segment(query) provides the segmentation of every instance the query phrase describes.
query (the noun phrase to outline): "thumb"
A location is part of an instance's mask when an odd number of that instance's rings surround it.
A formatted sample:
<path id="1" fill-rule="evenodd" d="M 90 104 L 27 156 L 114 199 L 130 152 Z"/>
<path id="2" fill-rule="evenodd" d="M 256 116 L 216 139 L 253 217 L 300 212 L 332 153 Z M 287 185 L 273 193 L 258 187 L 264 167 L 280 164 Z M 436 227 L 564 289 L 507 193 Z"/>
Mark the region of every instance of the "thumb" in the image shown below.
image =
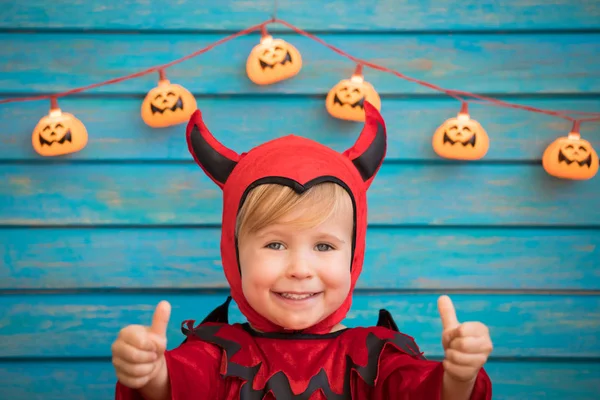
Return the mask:
<path id="1" fill-rule="evenodd" d="M 170 317 L 171 310 L 171 306 L 168 302 L 163 300 L 157 306 L 154 312 L 152 320 L 152 324 L 150 328 L 150 332 L 166 340 L 166 336 L 168 324 Z"/>
<path id="2" fill-rule="evenodd" d="M 438 303 L 438 309 L 442 322 L 443 331 L 444 330 L 452 329 L 458 327 L 460 324 L 457 318 L 455 309 L 453 304 L 451 300 L 447 295 L 439 296 Z"/>

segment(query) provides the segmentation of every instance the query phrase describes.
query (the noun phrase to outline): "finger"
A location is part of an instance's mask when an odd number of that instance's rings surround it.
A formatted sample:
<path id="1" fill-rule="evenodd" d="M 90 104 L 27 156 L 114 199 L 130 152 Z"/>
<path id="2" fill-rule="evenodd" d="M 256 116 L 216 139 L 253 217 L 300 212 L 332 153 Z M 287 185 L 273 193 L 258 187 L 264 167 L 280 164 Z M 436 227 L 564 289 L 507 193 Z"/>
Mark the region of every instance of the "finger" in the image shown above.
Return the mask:
<path id="1" fill-rule="evenodd" d="M 148 334 L 155 345 L 155 351 L 157 354 L 161 354 L 166 350 L 167 340 L 166 336 L 164 336 L 158 335 L 152 332 L 148 331 Z"/>
<path id="2" fill-rule="evenodd" d="M 143 377 L 149 375 L 153 372 L 156 367 L 157 363 L 156 362 L 150 363 L 144 363 L 140 364 L 136 363 L 130 363 L 118 357 L 114 357 L 112 361 L 115 368 L 117 370 L 122 374 L 132 378 L 136 378 Z"/>
<path id="3" fill-rule="evenodd" d="M 445 359 L 449 360 L 453 364 L 461 366 L 469 366 L 479 368 L 484 365 L 487 360 L 487 355 L 480 353 L 474 354 L 468 353 L 464 353 L 454 349 L 448 349 L 445 354 Z"/>
<path id="4" fill-rule="evenodd" d="M 146 327 L 140 326 L 133 327 L 129 327 L 125 330 L 119 335 L 124 342 L 136 348 L 136 349 L 154 352 L 156 352 L 156 345 L 155 343 L 148 334 Z"/>
<path id="5" fill-rule="evenodd" d="M 457 336 L 464 337 L 472 336 L 476 337 L 485 336 L 489 336 L 489 330 L 487 326 L 480 322 L 474 321 L 476 322 L 465 322 L 461 324 L 459 328 L 458 327 L 459 332 Z"/>
<path id="6" fill-rule="evenodd" d="M 148 383 L 150 379 L 149 375 L 141 377 L 133 377 L 128 375 L 121 372 L 117 372 L 117 379 L 124 385 L 130 388 L 135 389 L 139 389 L 143 387 Z"/>
<path id="7" fill-rule="evenodd" d="M 458 337 L 466 337 L 470 336 L 477 337 L 482 337 L 486 336 L 489 337 L 489 330 L 487 326 L 480 322 L 465 322 L 456 327 L 456 328 L 444 330 L 442 334 L 442 342 L 445 348 L 447 348 L 447 344 L 453 340 Z"/>
<path id="8" fill-rule="evenodd" d="M 452 378 L 459 381 L 466 382 L 470 381 L 476 378 L 479 369 L 467 366 L 462 366 L 453 364 L 450 360 L 444 360 L 443 363 L 444 371 L 448 373 Z"/>
<path id="9" fill-rule="evenodd" d="M 145 363 L 154 362 L 158 357 L 156 351 L 149 351 L 141 350 L 125 342 L 121 341 L 118 341 L 113 344 L 112 353 L 118 358 L 120 358 L 127 362 L 134 363 Z"/>
<path id="10" fill-rule="evenodd" d="M 444 330 L 454 328 L 458 326 L 459 324 L 454 306 L 451 300 L 448 296 L 444 295 L 439 297 L 438 302 L 438 309 L 440 316 L 442 320 L 442 326 Z"/>
<path id="11" fill-rule="evenodd" d="M 166 337 L 167 329 L 171 311 L 171 307 L 168 302 L 163 300 L 157 306 L 153 315 L 151 328 L 151 332 L 161 336 Z"/>
<path id="12" fill-rule="evenodd" d="M 456 338 L 449 343 L 449 348 L 457 350 L 464 353 L 481 353 L 488 354 L 492 352 L 492 347 L 491 340 L 487 337 L 474 337 L 471 336 L 467 337 L 460 337 Z"/>
<path id="13" fill-rule="evenodd" d="M 459 327 L 447 329 L 442 332 L 442 343 L 445 350 L 448 347 L 449 343 L 456 338 L 461 336 L 461 325 L 457 326 Z"/>

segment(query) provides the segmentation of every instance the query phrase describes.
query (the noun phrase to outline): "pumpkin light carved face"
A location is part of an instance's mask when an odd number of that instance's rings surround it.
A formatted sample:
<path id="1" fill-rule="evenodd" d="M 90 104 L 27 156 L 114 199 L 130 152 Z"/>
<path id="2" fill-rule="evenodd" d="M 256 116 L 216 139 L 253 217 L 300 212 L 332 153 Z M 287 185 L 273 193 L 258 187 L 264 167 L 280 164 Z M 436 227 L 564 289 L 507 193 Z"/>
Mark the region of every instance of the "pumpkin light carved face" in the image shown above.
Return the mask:
<path id="1" fill-rule="evenodd" d="M 156 87 L 149 91 L 144 100 L 141 107 L 141 112 L 142 118 L 147 125 L 156 128 L 166 127 L 183 123 L 188 121 L 192 114 L 197 108 L 197 102 L 193 95 L 186 89 L 180 85 L 171 83 L 166 79 L 161 79 Z"/>
<path id="2" fill-rule="evenodd" d="M 372 104 L 376 109 L 381 110 L 381 101 L 379 96 L 372 85 L 364 80 L 363 76 L 355 75 L 351 78 L 342 80 L 331 89 L 326 98 L 326 108 L 330 115 L 336 118 L 355 121 L 365 121 L 364 105 L 365 100 Z"/>
<path id="3" fill-rule="evenodd" d="M 487 133 L 483 128 L 476 120 L 470 119 L 469 115 L 464 113 L 459 113 L 457 117 L 446 120 L 443 124 L 438 127 L 433 136 L 432 145 L 435 152 L 441 157 L 452 159 L 465 160 L 475 160 L 484 157 L 489 148 L 489 139 Z"/>
<path id="4" fill-rule="evenodd" d="M 292 45 L 281 39 L 273 39 L 271 35 L 266 35 L 261 38 L 260 43 L 253 48 L 247 59 L 246 68 L 249 79 L 256 84 L 261 85 L 267 85 L 293 77 L 299 72 L 302 66 L 302 59 L 298 50 Z"/>
<path id="5" fill-rule="evenodd" d="M 86 146 L 88 139 L 88 134 L 86 129 L 82 122 L 71 114 L 62 112 L 59 108 L 50 109 L 49 115 L 42 118 L 33 130 L 32 139 L 32 144 L 35 151 L 42 156 L 58 156 L 76 152 L 82 149 Z"/>
<path id="6" fill-rule="evenodd" d="M 581 139 L 579 134 L 575 132 L 571 132 L 568 137 L 559 138 L 549 145 L 543 154 L 542 161 L 543 166 L 547 173 L 558 178 L 577 180 L 586 180 L 592 178 L 597 173 L 599 166 L 599 162 L 597 154 L 588 141 Z"/>

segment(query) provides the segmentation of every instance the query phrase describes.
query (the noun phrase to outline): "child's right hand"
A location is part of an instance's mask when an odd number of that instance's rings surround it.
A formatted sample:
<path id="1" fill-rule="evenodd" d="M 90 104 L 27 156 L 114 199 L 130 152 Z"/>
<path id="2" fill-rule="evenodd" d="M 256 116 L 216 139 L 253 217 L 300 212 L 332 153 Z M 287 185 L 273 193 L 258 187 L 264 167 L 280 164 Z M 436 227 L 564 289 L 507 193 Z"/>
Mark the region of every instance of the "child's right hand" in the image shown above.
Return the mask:
<path id="1" fill-rule="evenodd" d="M 170 303 L 162 300 L 157 306 L 154 313 L 151 326 L 135 325 L 130 325 L 122 329 L 112 345 L 112 360 L 118 380 L 124 385 L 133 389 L 140 389 L 151 383 L 155 382 L 160 386 L 159 382 L 168 379 L 167 369 L 164 354 L 167 343 L 166 333 L 171 311 Z"/>

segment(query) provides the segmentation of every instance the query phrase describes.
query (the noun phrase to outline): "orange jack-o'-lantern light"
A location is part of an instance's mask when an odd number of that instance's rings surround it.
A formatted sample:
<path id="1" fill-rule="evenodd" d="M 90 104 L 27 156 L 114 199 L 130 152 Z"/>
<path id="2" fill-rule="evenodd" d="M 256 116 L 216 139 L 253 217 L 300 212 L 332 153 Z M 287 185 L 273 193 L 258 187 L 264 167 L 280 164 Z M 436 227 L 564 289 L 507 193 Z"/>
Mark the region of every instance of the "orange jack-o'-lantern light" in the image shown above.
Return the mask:
<path id="1" fill-rule="evenodd" d="M 40 119 L 33 131 L 32 136 L 32 144 L 35 151 L 42 156 L 58 156 L 80 151 L 86 146 L 88 139 L 88 133 L 83 123 L 73 115 L 62 111 L 58 105 L 57 98 L 52 96 L 49 114 Z"/>
<path id="2" fill-rule="evenodd" d="M 598 155 L 589 142 L 581 138 L 579 131 L 579 122 L 575 121 L 573 126 L 567 137 L 562 137 L 557 139 L 550 144 L 543 153 L 542 160 L 543 167 L 547 173 L 557 178 L 575 180 L 586 180 L 595 176 L 599 168 L 599 162 Z"/>
<path id="3" fill-rule="evenodd" d="M 489 138 L 483 127 L 475 120 L 470 118 L 468 111 L 468 104 L 463 101 L 461 110 L 456 117 L 447 120 L 437 128 L 433 136 L 432 142 L 433 150 L 441 157 L 450 159 L 465 160 L 474 160 L 483 158 L 489 149 Z"/>
<path id="4" fill-rule="evenodd" d="M 363 106 L 365 100 L 374 106 L 377 110 L 381 110 L 381 101 L 379 96 L 375 89 L 369 82 L 365 81 L 362 72 L 362 65 L 359 63 L 350 79 L 344 79 L 338 82 L 328 93 L 326 100 L 326 108 L 330 115 L 339 119 L 355 121 L 365 121 L 365 114 Z"/>
<path id="5" fill-rule="evenodd" d="M 141 115 L 144 122 L 148 125 L 154 128 L 159 128 L 166 127 L 188 122 L 190 117 L 197 108 L 197 103 L 195 97 L 186 89 L 180 85 L 171 83 L 166 77 L 165 71 L 162 68 L 159 72 L 159 78 L 158 85 L 149 91 L 141 105 Z"/>
<path id="6" fill-rule="evenodd" d="M 252 82 L 259 85 L 266 85 L 288 79 L 298 74 L 302 66 L 302 58 L 298 50 L 291 44 L 281 39 L 274 39 L 267 31 L 263 24 L 260 43 L 252 49 L 247 59 L 246 66 L 247 75 Z"/>

